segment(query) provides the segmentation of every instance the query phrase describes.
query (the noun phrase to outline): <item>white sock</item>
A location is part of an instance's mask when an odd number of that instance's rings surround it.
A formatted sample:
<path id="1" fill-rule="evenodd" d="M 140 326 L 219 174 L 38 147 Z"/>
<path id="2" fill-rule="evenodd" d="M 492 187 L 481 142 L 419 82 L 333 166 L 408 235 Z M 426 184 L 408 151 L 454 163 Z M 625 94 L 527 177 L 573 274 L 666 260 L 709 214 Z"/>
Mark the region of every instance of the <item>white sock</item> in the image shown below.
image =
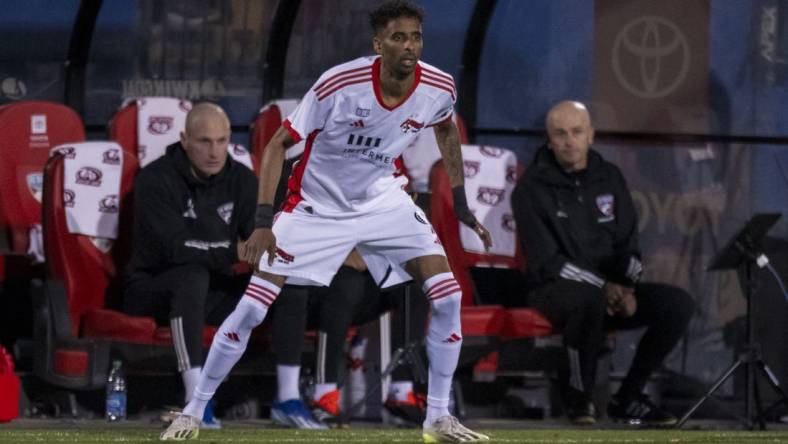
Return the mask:
<path id="1" fill-rule="evenodd" d="M 337 390 L 337 383 L 319 383 L 315 385 L 314 400 L 316 401 L 321 400 L 322 396 L 333 391 Z"/>
<path id="2" fill-rule="evenodd" d="M 185 402 L 188 403 L 192 398 L 194 390 L 197 384 L 202 367 L 198 366 L 199 367 L 193 367 L 180 373 L 184 384 L 185 392 Z"/>
<path id="3" fill-rule="evenodd" d="M 277 400 L 280 402 L 296 399 L 300 399 L 299 382 L 300 366 L 281 365 L 277 365 L 277 375 L 278 391 Z"/>
<path id="4" fill-rule="evenodd" d="M 413 392 L 413 381 L 394 381 L 390 384 L 389 389 L 388 398 L 393 399 L 397 401 L 406 401 L 408 398 L 408 393 Z"/>
<path id="5" fill-rule="evenodd" d="M 427 336 L 426 345 L 429 364 L 427 407 L 427 412 L 424 425 L 432 425 L 434 421 L 443 416 L 449 415 L 448 407 L 453 375 L 458 362 L 462 341 L 460 319 L 461 289 L 451 273 L 441 273 L 426 280 L 423 287 L 424 292 L 431 304 L 431 316 Z"/>
<path id="6" fill-rule="evenodd" d="M 234 310 L 223 322 L 215 335 L 198 382 L 194 390 L 192 398 L 184 409 L 183 413 L 198 418 L 202 418 L 206 406 L 220 384 L 243 354 L 246 348 L 252 330 L 263 321 L 271 304 L 273 304 L 281 289 L 269 282 L 253 275 L 245 292 Z"/>

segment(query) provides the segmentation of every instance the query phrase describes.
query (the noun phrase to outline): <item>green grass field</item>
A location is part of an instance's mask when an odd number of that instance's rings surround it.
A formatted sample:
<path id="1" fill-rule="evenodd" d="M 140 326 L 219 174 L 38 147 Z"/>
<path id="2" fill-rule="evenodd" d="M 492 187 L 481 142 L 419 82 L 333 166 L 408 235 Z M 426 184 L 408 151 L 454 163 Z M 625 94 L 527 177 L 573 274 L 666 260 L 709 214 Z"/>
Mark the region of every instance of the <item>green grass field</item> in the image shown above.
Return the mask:
<path id="1" fill-rule="evenodd" d="M 640 444 L 655 443 L 722 443 L 739 444 L 762 443 L 788 443 L 788 432 L 681 431 L 673 430 L 595 430 L 533 429 L 505 430 L 482 430 L 492 437 L 493 442 L 508 443 L 636 443 Z M 390 443 L 421 443 L 419 430 L 383 429 L 354 429 L 319 431 L 300 431 L 258 428 L 230 428 L 219 431 L 202 431 L 196 443 Z M 99 429 L 78 430 L 70 429 L 0 429 L 0 443 L 135 443 L 158 442 L 158 431 L 149 427 L 145 429 L 124 428 L 115 430 Z"/>

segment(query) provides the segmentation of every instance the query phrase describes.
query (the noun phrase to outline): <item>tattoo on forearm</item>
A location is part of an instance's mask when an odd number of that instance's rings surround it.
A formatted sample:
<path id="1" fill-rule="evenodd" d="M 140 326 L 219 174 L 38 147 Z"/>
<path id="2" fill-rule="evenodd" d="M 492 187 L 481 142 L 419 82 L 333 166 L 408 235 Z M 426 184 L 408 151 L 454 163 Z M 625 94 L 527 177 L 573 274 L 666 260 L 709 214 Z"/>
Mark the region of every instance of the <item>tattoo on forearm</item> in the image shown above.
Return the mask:
<path id="1" fill-rule="evenodd" d="M 438 145 L 441 147 L 442 155 L 450 181 L 452 187 L 464 184 L 464 174 L 461 150 L 457 131 L 449 129 L 443 139 L 443 143 Z"/>

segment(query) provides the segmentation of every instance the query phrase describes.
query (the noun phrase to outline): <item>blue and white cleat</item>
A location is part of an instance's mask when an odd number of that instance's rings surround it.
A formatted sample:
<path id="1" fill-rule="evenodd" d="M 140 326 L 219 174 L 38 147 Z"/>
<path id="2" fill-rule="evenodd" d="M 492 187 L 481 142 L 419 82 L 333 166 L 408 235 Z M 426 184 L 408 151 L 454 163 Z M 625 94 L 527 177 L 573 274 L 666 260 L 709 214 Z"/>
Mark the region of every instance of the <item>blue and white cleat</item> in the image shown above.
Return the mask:
<path id="1" fill-rule="evenodd" d="M 292 399 L 286 401 L 275 403 L 271 408 L 271 419 L 276 425 L 288 428 L 305 429 L 314 429 L 323 430 L 328 428 L 325 424 L 318 422 L 300 399 Z"/>

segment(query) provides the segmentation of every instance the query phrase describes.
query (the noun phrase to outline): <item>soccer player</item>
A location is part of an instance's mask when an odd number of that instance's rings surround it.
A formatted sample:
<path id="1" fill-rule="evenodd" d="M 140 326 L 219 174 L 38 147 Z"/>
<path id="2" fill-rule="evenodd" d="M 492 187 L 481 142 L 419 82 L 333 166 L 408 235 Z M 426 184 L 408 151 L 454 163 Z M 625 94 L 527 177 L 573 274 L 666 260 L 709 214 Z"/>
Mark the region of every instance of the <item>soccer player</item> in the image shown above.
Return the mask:
<path id="1" fill-rule="evenodd" d="M 203 409 L 245 349 L 252 329 L 261 323 L 285 282 L 312 281 L 326 286 L 352 249 L 358 249 L 376 282 L 390 284 L 412 278 L 421 281 L 432 310 L 425 344 L 429 361 L 427 412 L 423 427 L 424 442 L 488 442 L 489 437 L 465 428 L 448 411 L 449 393 L 462 342 L 460 322 L 461 291 L 449 267 L 441 244 L 424 214 L 403 190 L 407 178 L 396 175 L 394 162 L 419 132 L 433 129 L 453 187 L 455 211 L 459 220 L 473 228 L 489 249 L 492 237 L 470 212 L 465 198 L 462 161 L 457 129 L 451 119 L 456 96 L 452 77 L 419 60 L 422 49 L 422 9 L 404 0 L 387 1 L 371 13 L 375 57 L 364 57 L 333 67 L 323 74 L 269 142 L 263 157 L 255 223 L 256 229 L 245 244 L 243 258 L 258 268 L 236 308 L 217 331 L 193 397 L 180 415 L 161 436 L 162 440 L 196 438 Z M 274 217 L 272 204 L 286 148 L 306 138 L 305 152 L 290 177 L 288 195 L 281 211 Z"/>

